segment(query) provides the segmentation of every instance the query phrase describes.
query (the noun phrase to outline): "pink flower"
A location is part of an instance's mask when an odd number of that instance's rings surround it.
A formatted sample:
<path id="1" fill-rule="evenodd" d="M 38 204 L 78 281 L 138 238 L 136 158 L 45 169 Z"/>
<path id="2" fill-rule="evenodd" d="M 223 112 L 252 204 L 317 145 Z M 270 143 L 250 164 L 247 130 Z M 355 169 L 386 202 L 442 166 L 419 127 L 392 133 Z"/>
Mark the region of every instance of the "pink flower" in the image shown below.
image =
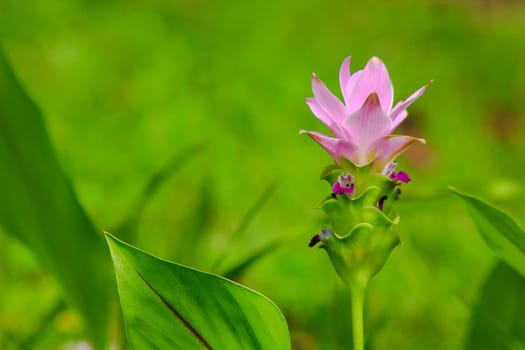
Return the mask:
<path id="1" fill-rule="evenodd" d="M 344 103 L 331 93 L 322 81 L 313 73 L 312 80 L 313 99 L 308 97 L 305 101 L 315 116 L 329 128 L 335 137 L 331 137 L 318 132 L 301 130 L 300 133 L 305 133 L 318 143 L 340 164 L 342 158 L 346 158 L 359 167 L 367 165 L 373 162 L 376 168 L 381 169 L 403 152 L 415 142 L 425 143 L 425 140 L 408 136 L 396 135 L 391 135 L 396 128 L 407 116 L 407 107 L 423 94 L 430 83 L 422 87 L 405 100 L 398 103 L 393 107 L 393 88 L 386 68 L 382 61 L 375 56 L 370 59 L 364 69 L 350 74 L 350 56 L 344 60 L 340 70 L 340 82 Z"/>

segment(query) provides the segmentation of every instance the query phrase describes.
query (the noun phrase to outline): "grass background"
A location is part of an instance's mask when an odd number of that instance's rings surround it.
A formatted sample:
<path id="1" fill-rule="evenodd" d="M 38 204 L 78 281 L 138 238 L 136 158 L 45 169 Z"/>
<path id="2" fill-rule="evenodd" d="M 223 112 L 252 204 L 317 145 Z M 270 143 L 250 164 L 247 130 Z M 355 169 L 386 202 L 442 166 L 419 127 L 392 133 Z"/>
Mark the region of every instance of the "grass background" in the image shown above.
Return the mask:
<path id="1" fill-rule="evenodd" d="M 302 99 L 311 95 L 310 76 L 313 71 L 338 95 L 338 68 L 344 57 L 353 55 L 352 70 L 361 69 L 371 55 L 384 59 L 394 84 L 396 102 L 434 78 L 434 83 L 410 109 L 410 116 L 398 133 L 427 138 L 427 146 L 416 146 L 399 160 L 414 180 L 406 186 L 398 208 L 402 219 L 398 228 L 403 242 L 371 285 L 365 316 L 370 349 L 461 349 L 469 326 L 470 308 L 478 299 L 478 290 L 494 261 L 459 202 L 446 191 L 448 184 L 480 194 L 525 222 L 524 189 L 525 44 L 525 7 L 518 1 L 466 1 L 460 5 L 450 1 L 318 1 L 284 2 L 273 0 L 258 3 L 237 1 L 32 1 L 3 0 L 0 4 L 0 39 L 20 80 L 45 113 L 46 122 L 63 167 L 70 176 L 82 203 L 100 230 L 116 231 L 151 176 L 175 154 L 201 142 L 208 146 L 177 173 L 150 202 L 139 227 L 137 246 L 162 257 L 209 271 L 220 251 L 229 250 L 224 265 L 228 267 L 274 239 L 282 242 L 278 250 L 253 266 L 242 282 L 273 299 L 287 315 L 295 349 L 345 349 L 349 317 L 343 289 L 323 252 L 306 248 L 309 240 L 322 227 L 323 215 L 316 207 L 330 188 L 317 177 L 330 158 L 306 136 L 296 135 L 299 129 L 327 130 L 311 114 Z M 3 344 L 31 335 L 60 294 L 59 287 L 24 246 L 0 232 L 0 336 Z M 66 310 L 50 323 L 39 347 L 54 348 L 65 339 L 74 339 L 82 326 L 75 313 Z M 232 244 L 228 239 L 252 204 L 275 181 L 279 186 L 240 239 Z"/>

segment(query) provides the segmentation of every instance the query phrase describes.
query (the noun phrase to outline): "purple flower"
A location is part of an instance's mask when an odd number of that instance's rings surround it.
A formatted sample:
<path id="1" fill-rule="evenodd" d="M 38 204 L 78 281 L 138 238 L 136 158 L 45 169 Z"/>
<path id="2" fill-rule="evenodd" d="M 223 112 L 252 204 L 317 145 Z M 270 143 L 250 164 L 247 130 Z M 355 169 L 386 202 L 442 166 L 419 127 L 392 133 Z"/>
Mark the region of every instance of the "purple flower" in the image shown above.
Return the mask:
<path id="1" fill-rule="evenodd" d="M 411 180 L 407 173 L 403 171 L 399 171 L 399 172 L 394 173 L 391 177 L 392 180 L 400 182 L 407 183 L 411 181 Z"/>
<path id="2" fill-rule="evenodd" d="M 332 187 L 332 192 L 335 194 L 350 194 L 354 192 L 354 179 L 352 175 L 348 173 L 348 174 L 344 175 L 344 174 L 339 175 L 338 180 L 338 181 L 333 184 Z"/>
<path id="3" fill-rule="evenodd" d="M 402 171 L 396 172 L 395 170 L 397 166 L 397 162 L 390 162 L 384 168 L 382 173 L 394 181 L 405 183 L 407 183 L 411 181 L 410 177 L 409 176 L 406 172 Z"/>
<path id="4" fill-rule="evenodd" d="M 318 143 L 340 164 L 342 158 L 346 158 L 359 167 L 373 163 L 379 170 L 393 160 L 415 142 L 425 143 L 425 140 L 408 136 L 396 135 L 390 135 L 407 116 L 407 107 L 423 94 L 429 83 L 422 87 L 405 100 L 398 103 L 393 107 L 393 88 L 386 68 L 382 61 L 375 56 L 370 59 L 364 69 L 350 74 L 350 56 L 344 60 L 340 70 L 340 82 L 344 103 L 331 93 L 322 81 L 314 73 L 312 79 L 312 88 L 314 97 L 304 100 L 314 115 L 330 129 L 334 137 L 313 131 L 299 131 L 307 134 Z"/>

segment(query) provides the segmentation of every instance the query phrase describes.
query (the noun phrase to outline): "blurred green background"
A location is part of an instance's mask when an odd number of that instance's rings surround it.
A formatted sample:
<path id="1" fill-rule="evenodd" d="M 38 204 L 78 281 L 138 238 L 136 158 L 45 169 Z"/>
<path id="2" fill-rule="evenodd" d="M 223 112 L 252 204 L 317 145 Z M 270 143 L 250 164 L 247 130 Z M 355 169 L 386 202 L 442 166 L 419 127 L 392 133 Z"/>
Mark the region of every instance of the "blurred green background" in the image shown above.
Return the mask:
<path id="1" fill-rule="evenodd" d="M 525 130 L 525 7 L 520 1 L 466 1 L 460 5 L 452 1 L 317 1 L 285 2 L 274 0 L 261 2 L 188 0 L 180 1 L 18 1 L 0 1 L 0 41 L 21 83 L 40 107 L 61 163 L 71 179 L 84 207 L 99 229 L 116 233 L 137 200 L 145 183 L 175 155 L 194 145 L 205 144 L 152 198 L 139 225 L 136 245 L 155 255 L 209 271 L 218 255 L 227 252 L 223 267 L 232 266 L 270 242 L 280 241 L 279 248 L 256 262 L 242 278 L 242 283 L 272 298 L 286 314 L 295 349 L 346 349 L 349 318 L 345 293 L 324 252 L 307 248 L 308 240 L 323 226 L 323 216 L 317 205 L 330 189 L 317 178 L 324 166 L 330 163 L 329 155 L 307 137 L 296 135 L 299 129 L 326 130 L 302 101 L 311 94 L 310 76 L 313 71 L 338 95 L 338 69 L 345 56 L 353 55 L 352 70 L 361 69 L 371 56 L 379 56 L 388 67 L 398 102 L 431 79 L 435 82 L 409 110 L 409 117 L 398 133 L 426 138 L 427 146 L 417 145 L 399 160 L 412 177 L 398 206 L 402 221 L 398 227 L 403 243 L 394 252 L 385 268 L 371 283 L 366 311 L 366 326 L 370 349 L 462 349 L 468 331 L 470 310 L 479 298 L 478 290 L 495 260 L 458 201 L 446 191 L 449 184 L 486 197 L 524 222 Z M 0 348 L 31 335 L 60 297 L 60 287 L 25 246 L 0 230 Z M 77 338 L 82 326 L 74 311 L 61 311 L 47 326 L 37 348 L 50 349 Z M 275 182 L 278 187 L 237 241 L 228 239 L 256 200 Z"/>

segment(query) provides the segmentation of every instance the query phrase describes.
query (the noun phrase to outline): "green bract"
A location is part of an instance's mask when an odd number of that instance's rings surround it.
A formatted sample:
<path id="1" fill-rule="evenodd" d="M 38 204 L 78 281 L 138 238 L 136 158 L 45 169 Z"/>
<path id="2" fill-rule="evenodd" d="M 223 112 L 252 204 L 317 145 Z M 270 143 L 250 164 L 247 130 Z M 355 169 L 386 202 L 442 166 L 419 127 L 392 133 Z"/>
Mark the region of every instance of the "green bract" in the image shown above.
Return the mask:
<path id="1" fill-rule="evenodd" d="M 380 271 L 394 247 L 400 243 L 398 235 L 390 229 L 392 225 L 398 223 L 399 218 L 392 209 L 392 203 L 396 200 L 399 193 L 396 182 L 379 173 L 371 172 L 371 167 L 356 168 L 350 164 L 345 164 L 344 169 L 334 166 L 327 167 L 320 177 L 332 184 L 342 172 L 349 172 L 355 176 L 355 192 L 350 195 L 343 194 L 330 196 L 323 201 L 320 206 L 329 218 L 332 235 L 323 235 L 322 240 L 322 246 L 327 252 L 334 267 L 338 274 L 347 285 L 352 285 L 356 284 L 365 285 L 374 275 Z"/>

